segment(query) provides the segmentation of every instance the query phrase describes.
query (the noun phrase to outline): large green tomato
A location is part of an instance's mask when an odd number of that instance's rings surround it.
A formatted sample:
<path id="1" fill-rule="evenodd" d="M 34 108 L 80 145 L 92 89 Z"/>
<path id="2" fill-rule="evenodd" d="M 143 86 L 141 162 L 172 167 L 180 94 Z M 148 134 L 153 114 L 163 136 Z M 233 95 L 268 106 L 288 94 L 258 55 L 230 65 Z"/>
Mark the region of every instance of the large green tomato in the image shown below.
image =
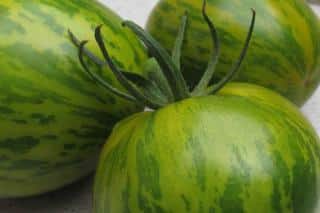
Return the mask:
<path id="1" fill-rule="evenodd" d="M 277 94 L 262 87 L 240 83 L 234 83 L 228 85 L 215 95 L 193 98 L 174 103 L 155 111 L 136 114 L 120 122 L 113 131 L 106 144 L 102 153 L 95 181 L 94 200 L 95 213 L 119 213 L 160 212 L 164 213 L 175 212 L 179 213 L 202 212 L 243 213 L 314 213 L 319 202 L 320 188 L 320 150 L 319 139 L 314 129 L 294 105 Z"/>

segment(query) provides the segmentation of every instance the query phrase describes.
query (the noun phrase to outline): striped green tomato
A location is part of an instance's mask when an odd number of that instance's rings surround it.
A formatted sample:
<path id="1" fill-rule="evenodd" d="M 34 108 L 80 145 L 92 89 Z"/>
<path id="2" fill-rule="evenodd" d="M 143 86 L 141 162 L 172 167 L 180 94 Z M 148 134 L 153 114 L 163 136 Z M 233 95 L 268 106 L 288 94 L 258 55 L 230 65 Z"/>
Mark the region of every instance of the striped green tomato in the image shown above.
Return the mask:
<path id="1" fill-rule="evenodd" d="M 314 91 L 318 84 L 320 79 L 320 29 L 318 20 L 316 16 L 305 2 L 300 0 L 288 0 L 284 1 L 268 0 L 208 0 L 207 12 L 217 27 L 221 42 L 221 59 L 217 68 L 216 80 L 222 77 L 238 57 L 250 20 L 250 8 L 254 8 L 257 13 L 257 18 L 251 45 L 239 73 L 235 80 L 243 82 L 249 82 L 273 89 L 297 104 L 302 105 Z M 187 32 L 185 46 L 183 53 L 183 61 L 185 76 L 193 86 L 202 74 L 212 48 L 211 39 L 208 28 L 201 16 L 201 9 L 202 1 L 196 0 L 161 0 L 152 12 L 147 25 L 147 30 L 169 50 L 171 50 L 176 36 L 181 14 L 188 10 L 189 14 L 189 26 Z"/>
<path id="2" fill-rule="evenodd" d="M 99 23 L 104 25 L 103 31 L 107 36 L 107 44 L 112 56 L 117 57 L 117 64 L 124 69 L 141 73 L 140 67 L 147 57 L 141 44 L 131 32 L 122 29 L 121 19 L 110 10 L 93 0 L 6 0 L 0 2 L 0 103 L 0 197 L 18 197 L 38 194 L 59 188 L 89 174 L 95 168 L 100 147 L 116 122 L 129 114 L 141 109 L 135 105 L 125 101 L 107 92 L 90 79 L 83 71 L 78 61 L 77 49 L 70 41 L 68 34 L 68 28 L 81 39 L 94 39 L 92 31 Z M 107 69 L 100 73 L 115 86 L 119 85 Z M 91 41 L 91 50 L 98 54 L 98 47 Z"/>
<path id="3" fill-rule="evenodd" d="M 145 212 L 174 212 L 185 213 L 196 212 L 243 213 L 313 213 L 319 201 L 320 189 L 320 150 L 319 139 L 314 129 L 294 105 L 279 95 L 265 88 L 243 83 L 231 83 L 215 95 L 187 99 L 167 106 L 155 111 L 138 113 L 120 122 L 114 129 L 103 150 L 95 181 L 94 200 L 95 213 L 115 212 L 119 213 L 130 212 L 134 213 Z"/>

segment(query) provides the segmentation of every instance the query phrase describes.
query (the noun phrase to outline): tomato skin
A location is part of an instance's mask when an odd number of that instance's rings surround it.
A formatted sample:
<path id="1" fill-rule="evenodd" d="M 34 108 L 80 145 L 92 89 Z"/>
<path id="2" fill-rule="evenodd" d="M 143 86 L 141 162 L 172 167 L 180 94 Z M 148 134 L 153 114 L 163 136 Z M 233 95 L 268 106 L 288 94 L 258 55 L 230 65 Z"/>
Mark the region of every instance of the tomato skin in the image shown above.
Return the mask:
<path id="1" fill-rule="evenodd" d="M 279 95 L 265 88 L 241 83 L 230 83 L 216 95 L 186 99 L 152 112 L 138 113 L 120 122 L 114 129 L 103 150 L 95 179 L 94 202 L 94 213 L 119 212 L 201 212 L 210 212 L 280 213 L 284 212 L 314 213 L 319 199 L 320 157 L 319 139 L 314 129 L 294 105 Z"/>

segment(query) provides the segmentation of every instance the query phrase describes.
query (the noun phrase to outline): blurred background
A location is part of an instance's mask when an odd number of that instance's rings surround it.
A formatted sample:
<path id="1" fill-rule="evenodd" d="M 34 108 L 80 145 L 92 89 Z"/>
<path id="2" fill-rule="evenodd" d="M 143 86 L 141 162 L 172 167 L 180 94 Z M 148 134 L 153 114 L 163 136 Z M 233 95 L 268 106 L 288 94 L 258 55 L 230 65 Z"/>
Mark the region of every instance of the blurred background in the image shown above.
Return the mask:
<path id="1" fill-rule="evenodd" d="M 91 195 L 92 185 L 92 175 L 84 180 L 58 191 L 42 196 L 32 198 L 24 199 L 4 200 L 0 200 L 0 213 L 88 213 L 92 212 L 92 199 Z M 158 0 L 99 0 L 116 12 L 125 19 L 133 20 L 143 27 L 144 25 L 149 13 Z M 309 119 L 317 129 L 320 135 L 320 87 L 312 98 L 303 106 L 302 111 Z M 320 17 L 320 6 L 316 6 L 316 2 L 320 2 L 320 0 L 309 0 L 313 2 L 312 7 L 318 14 Z"/>

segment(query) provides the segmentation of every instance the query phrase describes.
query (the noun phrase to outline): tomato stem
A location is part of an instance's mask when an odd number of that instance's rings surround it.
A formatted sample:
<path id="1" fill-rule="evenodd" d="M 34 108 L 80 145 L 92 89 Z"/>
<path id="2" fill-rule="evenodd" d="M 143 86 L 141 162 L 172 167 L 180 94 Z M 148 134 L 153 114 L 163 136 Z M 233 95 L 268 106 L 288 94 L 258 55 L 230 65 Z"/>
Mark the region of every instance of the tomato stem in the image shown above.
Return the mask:
<path id="1" fill-rule="evenodd" d="M 182 100 L 194 96 L 202 96 L 216 93 L 237 74 L 249 47 L 253 32 L 256 16 L 256 12 L 252 8 L 252 17 L 249 30 L 243 47 L 239 57 L 225 77 L 216 84 L 209 85 L 212 80 L 220 55 L 220 43 L 217 29 L 207 14 L 206 9 L 207 0 L 203 0 L 202 11 L 202 15 L 208 26 L 211 35 L 213 46 L 213 50 L 206 69 L 201 79 L 192 92 L 190 92 L 181 70 L 181 53 L 185 36 L 188 20 L 188 14 L 186 13 L 182 16 L 179 30 L 171 56 L 151 35 L 144 31 L 141 27 L 130 21 L 124 21 L 122 24 L 132 30 L 145 45 L 153 58 L 149 59 L 145 69 L 147 78 L 141 76 L 118 68 L 111 58 L 103 40 L 101 32 L 101 25 L 95 29 L 95 39 L 104 58 L 104 61 L 85 48 L 87 41 L 80 42 L 69 30 L 69 34 L 72 41 L 79 49 L 79 59 L 81 64 L 90 77 L 114 94 L 127 100 L 135 102 L 149 108 L 156 109 L 164 106 L 170 103 Z M 84 59 L 84 54 L 97 65 L 101 67 L 108 66 L 121 85 L 126 89 L 128 93 L 120 91 L 104 80 L 98 75 L 92 72 L 88 67 Z"/>
<path id="2" fill-rule="evenodd" d="M 166 50 L 153 38 L 139 26 L 134 23 L 130 21 L 124 21 L 122 25 L 129 27 L 141 40 L 145 44 L 149 51 L 152 56 L 156 59 L 160 66 L 169 83 L 171 89 L 174 95 L 175 101 L 178 101 L 190 97 L 190 94 L 185 80 L 183 77 L 181 70 L 179 70 Z"/>
<path id="3" fill-rule="evenodd" d="M 198 84 L 195 88 L 192 93 L 193 96 L 199 96 L 203 95 L 214 75 L 216 66 L 218 62 L 220 54 L 220 45 L 219 38 L 216 27 L 215 26 L 208 16 L 206 12 L 206 0 L 204 0 L 203 3 L 202 10 L 202 14 L 207 24 L 211 34 L 212 42 L 214 49 L 212 52 L 211 61 L 210 59 L 206 70 L 204 74 Z"/>
<path id="4" fill-rule="evenodd" d="M 161 68 L 158 63 L 154 58 L 151 58 L 145 63 L 144 67 L 144 71 L 149 79 L 152 81 L 154 81 L 158 87 L 167 98 L 169 104 L 170 103 L 174 102 L 174 96 L 171 89 L 169 84 Z"/>
<path id="5" fill-rule="evenodd" d="M 208 94 L 214 94 L 220 90 L 225 84 L 232 80 L 232 79 L 237 73 L 240 69 L 239 69 L 247 52 L 251 40 L 254 27 L 255 23 L 256 13 L 254 9 L 250 9 L 252 10 L 252 17 L 250 26 L 249 31 L 247 35 L 245 43 L 243 48 L 240 54 L 239 58 L 233 66 L 231 70 L 229 71 L 225 77 L 216 84 L 208 88 Z"/>
<path id="6" fill-rule="evenodd" d="M 175 43 L 172 53 L 172 59 L 175 64 L 180 71 L 181 69 L 181 54 L 183 43 L 185 37 L 185 33 L 187 24 L 188 18 L 187 12 L 186 12 L 181 19 L 181 25 Z"/>
<path id="7" fill-rule="evenodd" d="M 96 28 L 95 33 L 95 38 L 98 45 L 104 58 L 105 58 L 106 62 L 109 66 L 109 67 L 117 79 L 125 89 L 126 89 L 139 101 L 147 106 L 149 106 L 152 108 L 158 108 L 162 106 L 161 104 L 154 102 L 156 101 L 151 100 L 138 90 L 125 76 L 117 67 L 114 63 L 109 54 L 106 47 L 105 46 L 101 33 L 101 29 L 102 25 L 101 25 Z"/>
<path id="8" fill-rule="evenodd" d="M 88 41 L 81 41 L 79 45 L 79 52 L 78 56 L 81 64 L 84 69 L 89 75 L 92 79 L 100 83 L 100 85 L 107 89 L 109 91 L 118 96 L 130 101 L 137 102 L 137 99 L 134 97 L 126 93 L 122 92 L 114 87 L 112 85 L 105 81 L 96 74 L 91 71 L 86 64 L 83 55 L 84 57 L 84 48 Z"/>
<path id="9" fill-rule="evenodd" d="M 83 47 L 83 51 L 87 57 L 88 57 L 97 65 L 103 66 L 108 64 L 105 63 L 105 62 L 96 56 L 89 50 L 87 48 Z M 81 41 L 72 33 L 70 29 L 69 28 L 68 33 L 70 38 L 73 44 L 78 48 L 80 48 L 80 45 Z"/>

